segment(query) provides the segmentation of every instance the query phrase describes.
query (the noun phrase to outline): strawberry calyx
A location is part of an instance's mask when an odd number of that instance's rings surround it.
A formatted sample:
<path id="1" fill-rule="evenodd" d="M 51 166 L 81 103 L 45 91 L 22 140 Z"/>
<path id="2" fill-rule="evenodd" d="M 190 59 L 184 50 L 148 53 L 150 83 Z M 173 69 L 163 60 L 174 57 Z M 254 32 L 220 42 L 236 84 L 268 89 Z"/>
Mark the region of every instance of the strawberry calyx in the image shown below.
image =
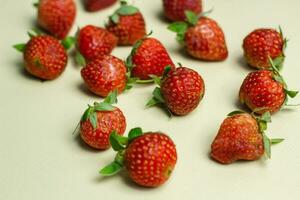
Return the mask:
<path id="1" fill-rule="evenodd" d="M 111 176 L 117 173 L 123 168 L 124 164 L 124 162 L 125 152 L 131 142 L 138 137 L 144 134 L 140 127 L 136 127 L 136 128 L 131 129 L 128 134 L 128 137 L 120 136 L 115 130 L 111 133 L 109 138 L 111 146 L 112 146 L 113 150 L 117 152 L 114 161 L 107 165 L 99 171 L 100 174 L 104 176 Z"/>
<path id="2" fill-rule="evenodd" d="M 192 27 L 196 25 L 199 19 L 200 18 L 205 16 L 212 12 L 212 8 L 211 10 L 204 12 L 203 12 L 198 15 L 192 11 L 188 10 L 186 10 L 184 11 L 186 19 L 184 20 L 186 21 L 180 21 L 171 23 L 167 28 L 171 31 L 177 33 L 176 38 L 177 41 L 181 43 L 185 42 L 184 41 L 184 37 L 186 32 L 189 27 Z"/>
<path id="3" fill-rule="evenodd" d="M 30 39 L 31 38 L 36 37 L 42 34 L 39 30 L 34 29 L 27 32 L 27 33 Z M 26 48 L 26 44 L 24 43 L 21 43 L 13 45 L 13 48 L 20 52 L 24 52 Z"/>
<path id="4" fill-rule="evenodd" d="M 110 92 L 106 98 L 101 102 L 94 102 L 94 104 L 92 105 L 88 105 L 88 107 L 85 111 L 75 129 L 73 132 L 73 135 L 77 130 L 78 128 L 80 123 L 88 120 L 91 124 L 94 130 L 95 128 L 96 130 L 98 122 L 97 121 L 97 111 L 105 112 L 106 111 L 112 111 L 116 109 L 117 108 L 112 105 L 117 103 L 117 94 L 118 94 L 117 90 L 113 90 L 115 91 Z"/>
<path id="5" fill-rule="evenodd" d="M 260 108 L 255 110 L 251 113 L 250 113 L 252 117 L 256 120 L 259 128 L 259 132 L 262 134 L 264 149 L 265 157 L 268 159 L 272 158 L 271 157 L 271 145 L 280 143 L 281 142 L 285 140 L 282 138 L 269 138 L 265 133 L 265 132 L 267 129 L 267 123 L 270 123 L 271 121 L 271 116 L 270 112 L 265 112 L 264 114 L 260 115 L 255 114 L 256 112 L 266 108 Z M 239 110 L 231 112 L 226 116 L 228 116 L 230 117 L 238 114 L 241 114 L 246 113 L 246 112 Z"/>
<path id="6" fill-rule="evenodd" d="M 276 59 L 272 60 L 269 55 L 269 57 L 268 58 L 271 65 L 272 76 L 274 80 L 282 84 L 284 88 L 285 93 L 286 95 L 284 105 L 288 105 L 287 102 L 288 102 L 288 98 L 292 98 L 296 97 L 299 92 L 300 91 L 290 90 L 289 90 L 287 85 L 279 71 L 279 68 L 282 63 L 276 61 Z"/>
<path id="7" fill-rule="evenodd" d="M 120 8 L 118 8 L 110 17 L 109 15 L 109 19 L 115 24 L 118 24 L 120 16 L 124 16 L 133 15 L 139 12 L 139 9 L 138 8 L 131 5 L 128 5 L 127 1 L 122 0 L 120 1 L 121 5 Z"/>
<path id="8" fill-rule="evenodd" d="M 151 77 L 156 84 L 159 86 L 155 88 L 152 93 L 153 96 L 146 104 L 147 109 L 149 107 L 151 107 L 157 105 L 162 105 L 162 106 L 170 118 L 173 116 L 172 112 L 168 109 L 165 103 L 165 101 L 162 94 L 160 86 L 161 85 L 161 81 L 165 78 L 172 68 L 169 65 L 165 67 L 163 76 L 162 77 L 154 76 L 156 75 L 151 75 Z"/>

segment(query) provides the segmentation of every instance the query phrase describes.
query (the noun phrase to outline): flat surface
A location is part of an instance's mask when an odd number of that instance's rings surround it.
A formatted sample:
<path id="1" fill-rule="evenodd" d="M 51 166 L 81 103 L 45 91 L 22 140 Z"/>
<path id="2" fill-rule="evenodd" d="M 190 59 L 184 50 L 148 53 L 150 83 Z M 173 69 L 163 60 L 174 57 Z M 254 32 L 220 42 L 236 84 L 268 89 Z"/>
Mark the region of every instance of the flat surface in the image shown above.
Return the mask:
<path id="1" fill-rule="evenodd" d="M 93 151 L 80 142 L 72 133 L 86 105 L 100 99 L 87 91 L 80 76 L 80 71 L 71 58 L 65 72 L 55 81 L 42 82 L 24 73 L 22 62 L 22 56 L 11 48 L 12 44 L 27 41 L 26 31 L 33 27 L 35 20 L 35 11 L 31 5 L 33 0 L 1 0 L 0 15 L 1 38 L 0 53 L 0 100 L 1 112 L 0 119 L 1 129 L 0 152 L 0 200 L 29 200 L 104 199 L 111 200 L 120 199 L 143 200 L 222 199 L 274 199 L 299 199 L 300 193 L 300 136 L 299 131 L 300 109 L 282 111 L 273 116 L 273 123 L 269 126 L 268 135 L 287 138 L 282 144 L 274 146 L 271 160 L 267 161 L 263 159 L 255 162 L 241 162 L 226 166 L 216 163 L 208 158 L 211 143 L 222 121 L 229 112 L 238 108 L 237 95 L 243 78 L 252 70 L 243 62 L 241 45 L 243 37 L 255 28 L 262 27 L 276 27 L 281 24 L 286 36 L 290 39 L 286 53 L 287 57 L 283 74 L 290 87 L 300 89 L 299 78 L 299 60 L 300 32 L 299 19 L 300 1 L 294 0 L 285 1 L 277 0 L 249 0 L 245 1 L 235 0 L 209 0 L 205 5 L 206 10 L 214 7 L 214 11 L 210 16 L 218 21 L 225 33 L 229 51 L 229 58 L 224 62 L 212 63 L 195 60 L 182 53 L 173 33 L 166 30 L 167 23 L 161 15 L 161 0 L 136 0 L 136 5 L 140 7 L 146 19 L 148 30 L 154 30 L 153 36 L 159 38 L 167 48 L 173 60 L 198 71 L 204 78 L 206 85 L 206 95 L 197 110 L 185 117 L 175 117 L 171 120 L 158 108 L 144 109 L 145 103 L 151 95 L 154 86 L 139 86 L 119 96 L 119 106 L 127 117 L 127 130 L 140 125 L 145 130 L 160 130 L 169 134 L 177 145 L 178 161 L 175 171 L 169 181 L 158 189 L 146 189 L 138 187 L 127 179 L 126 173 L 107 179 L 100 178 L 97 170 L 112 160 L 114 154 L 112 150 L 101 152 Z M 76 27 L 91 24 L 102 26 L 107 16 L 113 12 L 117 5 L 101 12 L 91 14 L 84 11 L 78 1 L 78 14 L 72 34 L 76 32 Z M 130 52 L 131 47 L 119 47 L 114 50 L 113 54 L 124 59 Z M 300 98 L 296 98 L 293 102 L 300 103 Z"/>

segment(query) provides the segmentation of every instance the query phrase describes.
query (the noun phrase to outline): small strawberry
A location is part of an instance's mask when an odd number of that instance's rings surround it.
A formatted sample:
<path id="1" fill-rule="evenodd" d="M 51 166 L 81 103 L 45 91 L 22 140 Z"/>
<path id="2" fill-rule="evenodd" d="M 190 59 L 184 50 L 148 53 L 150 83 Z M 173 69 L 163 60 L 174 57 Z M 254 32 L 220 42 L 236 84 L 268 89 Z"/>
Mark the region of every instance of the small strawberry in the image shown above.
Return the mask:
<path id="1" fill-rule="evenodd" d="M 40 1 L 34 5 L 38 8 L 38 24 L 52 35 L 59 39 L 64 39 L 72 27 L 73 24 L 75 19 L 76 13 L 76 8 L 75 4 L 73 0 L 38 0 Z"/>
<path id="2" fill-rule="evenodd" d="M 92 12 L 101 10 L 110 6 L 114 4 L 118 0 L 84 0 L 84 3 L 86 10 Z"/>
<path id="3" fill-rule="evenodd" d="M 26 44 L 20 44 L 14 45 L 14 48 L 23 53 L 26 71 L 34 76 L 44 80 L 51 80 L 57 78 L 64 70 L 67 64 L 68 57 L 67 56 L 66 50 L 59 40 L 51 36 L 45 35 L 39 35 L 36 33 L 29 33 L 30 39 Z M 71 46 L 71 44 L 67 42 L 68 38 L 67 40 L 62 42 L 66 45 L 66 48 Z"/>
<path id="4" fill-rule="evenodd" d="M 172 68 L 176 68 L 170 57 L 167 51 L 160 41 L 154 38 L 145 37 L 135 43 L 131 52 L 126 61 L 126 66 L 128 70 L 130 76 L 144 80 L 152 80 L 151 75 L 162 76 L 164 72 L 164 67 L 169 66 Z"/>
<path id="5" fill-rule="evenodd" d="M 267 69 L 271 67 L 269 62 L 268 57 L 270 57 L 278 63 L 279 63 L 279 68 L 281 68 L 285 57 L 284 52 L 285 46 L 286 48 L 287 39 L 283 37 L 282 31 L 279 32 L 274 29 L 260 28 L 262 29 L 257 29 L 252 32 L 246 36 L 243 42 L 244 55 L 249 65 L 255 68 L 260 69 Z"/>
<path id="6" fill-rule="evenodd" d="M 105 55 L 100 59 L 96 59 L 85 66 L 81 71 L 81 75 L 90 91 L 100 96 L 105 97 L 112 91 L 116 89 L 119 94 L 125 89 L 126 85 L 126 68 L 124 62 L 118 58 L 111 55 Z"/>
<path id="7" fill-rule="evenodd" d="M 238 160 L 256 160 L 262 157 L 264 153 L 268 159 L 271 157 L 271 144 L 281 143 L 284 140 L 280 138 L 273 139 L 269 139 L 264 132 L 266 130 L 268 122 L 271 122 L 270 113 L 267 112 L 263 115 L 259 117 L 245 113 L 241 111 L 235 111 L 230 113 L 226 119 L 222 123 L 218 132 L 218 133 L 211 146 L 211 157 L 215 160 L 223 164 L 229 164 L 234 162 Z"/>
<path id="8" fill-rule="evenodd" d="M 117 44 L 117 38 L 111 33 L 106 30 L 106 29 L 98 27 L 92 25 L 88 25 L 78 31 L 76 37 L 76 44 L 78 52 L 77 53 L 76 58 L 78 63 L 82 65 L 85 65 L 85 60 L 89 62 L 97 58 L 100 58 L 105 55 L 109 55 Z"/>
<path id="9" fill-rule="evenodd" d="M 202 0 L 163 0 L 164 13 L 167 18 L 173 21 L 181 21 L 185 20 L 185 15 L 184 11 L 188 10 L 192 11 L 197 14 L 200 14 L 202 11 Z"/>
<path id="10" fill-rule="evenodd" d="M 121 110 L 118 108 L 111 105 L 117 103 L 117 91 L 115 90 L 108 95 L 104 101 L 99 103 L 95 102 L 93 106 L 88 106 L 83 115 L 80 121 L 80 133 L 81 137 L 85 143 L 94 148 L 102 150 L 106 149 L 110 147 L 109 138 L 112 131 L 116 131 L 119 135 L 123 135 L 126 128 L 126 120 Z"/>
<path id="11" fill-rule="evenodd" d="M 207 13 L 202 13 L 199 17 L 194 13 L 190 11 L 186 11 L 186 22 L 175 22 L 169 25 L 168 29 L 172 31 L 177 33 L 177 40 L 182 43 L 183 43 L 188 54 L 195 58 L 202 60 L 213 61 L 221 61 L 226 59 L 228 55 L 228 52 L 227 48 L 224 34 L 217 22 L 210 18 L 203 16 Z"/>
<path id="12" fill-rule="evenodd" d="M 166 71 L 160 83 L 160 87 L 156 87 L 153 93 L 153 98 L 148 101 L 147 106 L 149 107 L 158 104 L 162 104 L 166 107 L 169 114 L 174 113 L 172 114 L 179 115 L 186 115 L 194 110 L 198 105 L 202 99 L 204 95 L 205 91 L 205 85 L 203 80 L 201 76 L 195 71 L 189 68 L 183 67 L 178 67 L 180 68 L 172 69 L 166 68 Z"/>
<path id="13" fill-rule="evenodd" d="M 112 33 L 117 37 L 118 37 L 118 44 L 121 45 L 132 45 L 137 41 L 143 38 L 146 34 L 146 30 L 144 18 L 138 8 L 135 7 L 130 5 L 127 5 L 126 1 L 121 1 L 121 7 L 114 12 L 109 18 L 109 21 L 107 25 L 106 24 L 106 29 Z"/>
<path id="14" fill-rule="evenodd" d="M 113 162 L 105 167 L 100 172 L 101 175 L 108 176 L 113 175 L 120 171 L 124 165 L 130 177 L 135 183 L 141 186 L 148 187 L 157 187 L 161 185 L 166 181 L 167 181 L 174 169 L 177 159 L 177 154 L 175 145 L 171 139 L 166 134 L 159 132 L 149 132 L 143 133 L 141 128 L 134 128 L 129 132 L 128 137 L 123 137 L 114 132 L 110 135 L 110 141 L 113 149 L 118 152 Z"/>
<path id="15" fill-rule="evenodd" d="M 273 70 L 260 70 L 253 72 L 249 73 L 244 80 L 239 92 L 239 97 L 240 101 L 248 107 L 254 112 L 260 114 L 267 112 L 273 113 L 279 110 L 283 106 L 287 103 L 287 98 L 289 97 L 293 98 L 297 95 L 298 91 L 289 91 L 284 81 L 277 68 L 271 59 L 269 59 Z"/>

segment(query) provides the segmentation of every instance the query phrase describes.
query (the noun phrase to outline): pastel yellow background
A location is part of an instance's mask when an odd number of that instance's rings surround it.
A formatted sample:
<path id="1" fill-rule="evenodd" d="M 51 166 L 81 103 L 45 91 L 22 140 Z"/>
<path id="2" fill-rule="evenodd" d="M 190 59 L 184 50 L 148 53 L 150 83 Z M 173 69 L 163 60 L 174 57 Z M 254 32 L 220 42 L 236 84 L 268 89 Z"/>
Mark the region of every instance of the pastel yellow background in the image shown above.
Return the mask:
<path id="1" fill-rule="evenodd" d="M 66 71 L 56 81 L 41 82 L 25 73 L 22 64 L 22 56 L 11 47 L 13 44 L 29 40 L 25 32 L 35 25 L 35 10 L 32 6 L 32 0 L 1 0 L 0 15 L 0 92 L 0 122 L 1 128 L 0 151 L 0 200 L 54 200 L 81 199 L 94 200 L 98 199 L 112 200 L 119 199 L 142 200 L 180 200 L 184 199 L 227 200 L 239 199 L 248 200 L 268 199 L 279 200 L 284 199 L 295 200 L 300 198 L 300 135 L 299 130 L 300 108 L 282 111 L 274 115 L 273 121 L 268 130 L 269 137 L 283 137 L 287 140 L 272 148 L 272 159 L 267 161 L 263 159 L 253 162 L 241 162 L 226 166 L 217 163 L 209 159 L 210 144 L 227 113 L 239 108 L 237 97 L 238 91 L 244 77 L 252 70 L 243 62 L 241 45 L 243 37 L 255 28 L 262 27 L 277 27 L 281 25 L 286 36 L 290 39 L 286 52 L 287 56 L 283 74 L 290 88 L 300 89 L 300 65 L 299 61 L 300 31 L 299 19 L 300 1 L 296 0 L 206 0 L 205 9 L 215 8 L 210 16 L 218 21 L 225 33 L 230 55 L 226 61 L 215 63 L 195 60 L 183 54 L 179 45 L 175 40 L 175 34 L 166 30 L 167 22 L 163 19 L 161 0 L 135 0 L 135 4 L 140 8 L 145 17 L 148 30 L 153 30 L 153 36 L 161 40 L 168 50 L 173 60 L 198 71 L 204 78 L 206 85 L 206 95 L 197 110 L 185 117 L 175 117 L 171 120 L 158 108 L 144 109 L 144 105 L 151 95 L 154 86 L 137 86 L 130 91 L 119 96 L 119 106 L 127 117 L 127 130 L 140 125 L 145 130 L 160 130 L 169 134 L 177 145 L 178 155 L 178 163 L 172 176 L 166 184 L 156 189 L 146 189 L 138 187 L 127 179 L 126 173 L 109 178 L 101 178 L 98 174 L 98 169 L 110 162 L 114 154 L 112 150 L 100 152 L 89 149 L 76 137 L 71 134 L 87 104 L 101 99 L 86 90 L 80 75 L 80 69 L 70 57 Z M 103 25 L 106 19 L 119 5 L 114 6 L 101 12 L 89 13 L 83 11 L 81 4 L 77 1 L 78 12 L 75 24 L 71 33 L 74 34 L 78 26 L 82 27 L 87 24 Z M 130 51 L 131 47 L 118 47 L 112 53 L 121 58 L 126 58 Z M 300 97 L 290 102 L 299 103 Z"/>

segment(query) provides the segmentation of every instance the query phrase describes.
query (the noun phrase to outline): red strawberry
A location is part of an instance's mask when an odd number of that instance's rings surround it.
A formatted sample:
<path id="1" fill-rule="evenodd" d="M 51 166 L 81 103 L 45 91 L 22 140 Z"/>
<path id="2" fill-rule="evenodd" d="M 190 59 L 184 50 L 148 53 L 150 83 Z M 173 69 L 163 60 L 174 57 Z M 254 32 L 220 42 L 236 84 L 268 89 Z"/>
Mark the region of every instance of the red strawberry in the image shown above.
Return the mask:
<path id="1" fill-rule="evenodd" d="M 38 8 L 38 22 L 40 26 L 59 39 L 64 39 L 72 27 L 76 14 L 76 8 L 75 4 L 73 0 L 40 0 L 36 5 Z"/>
<path id="2" fill-rule="evenodd" d="M 67 64 L 68 57 L 66 51 L 64 47 L 58 40 L 51 36 L 43 35 L 34 35 L 30 34 L 31 38 L 27 44 L 18 44 L 14 46 L 15 48 L 23 53 L 25 64 L 25 69 L 31 74 L 41 79 L 48 80 L 54 79 L 58 77 L 64 70 Z"/>
<path id="3" fill-rule="evenodd" d="M 77 33 L 77 50 L 78 50 L 80 54 L 77 54 L 77 58 L 80 64 L 85 64 L 80 61 L 80 59 L 81 55 L 89 62 L 97 58 L 100 58 L 105 55 L 109 55 L 117 44 L 117 39 L 113 34 L 102 28 L 91 25 L 88 25 L 83 28 Z"/>
<path id="4" fill-rule="evenodd" d="M 100 96 L 105 97 L 112 91 L 117 89 L 119 94 L 125 89 L 126 85 L 126 68 L 124 62 L 118 58 L 111 55 L 105 55 L 100 59 L 96 59 L 88 64 L 81 71 L 81 75 L 90 91 Z"/>
<path id="5" fill-rule="evenodd" d="M 168 29 L 177 33 L 177 40 L 183 43 L 188 54 L 195 58 L 203 60 L 212 61 L 221 61 L 227 59 L 228 53 L 224 34 L 217 22 L 210 18 L 202 16 L 206 13 L 204 13 L 199 17 L 194 13 L 190 11 L 186 11 L 187 22 L 176 22 L 170 25 Z"/>
<path id="6" fill-rule="evenodd" d="M 223 164 L 229 164 L 238 160 L 256 160 L 260 158 L 264 153 L 269 159 L 271 155 L 270 145 L 284 141 L 280 138 L 274 139 L 269 139 L 265 134 L 266 126 L 267 122 L 270 122 L 270 114 L 266 113 L 260 117 L 256 117 L 246 113 L 240 111 L 236 111 L 229 114 L 227 118 L 223 121 L 216 137 L 213 142 L 211 146 L 211 157 L 215 160 Z"/>
<path id="7" fill-rule="evenodd" d="M 195 71 L 191 69 L 184 67 L 180 67 L 175 69 L 174 69 L 167 73 L 162 79 L 160 85 L 160 89 L 158 86 L 153 92 L 153 97 L 147 104 L 147 106 L 152 106 L 158 104 L 162 104 L 166 106 L 167 110 L 176 115 L 186 115 L 194 110 L 198 105 L 202 99 L 204 95 L 205 91 L 205 85 L 203 80 L 201 76 Z"/>
<path id="8" fill-rule="evenodd" d="M 283 79 L 279 73 L 278 70 L 272 61 L 270 60 L 272 64 L 273 68 L 272 70 L 260 70 L 253 72 L 249 73 L 247 77 L 244 80 L 242 85 L 240 89 L 239 96 L 240 101 L 248 107 L 253 111 L 259 114 L 261 114 L 267 111 L 273 113 L 277 111 L 286 104 L 287 98 L 288 96 L 292 98 L 296 96 L 298 92 L 296 91 L 289 91 Z"/>
<path id="9" fill-rule="evenodd" d="M 126 128 L 126 120 L 122 112 L 119 108 L 113 106 L 111 105 L 117 103 L 117 91 L 113 91 L 104 101 L 99 103 L 95 102 L 93 106 L 89 106 L 84 113 L 81 119 L 80 124 L 80 130 L 81 138 L 90 146 L 94 148 L 103 150 L 110 147 L 109 138 L 112 131 L 116 131 L 119 135 L 123 135 Z"/>
<path id="10" fill-rule="evenodd" d="M 114 4 L 118 0 L 84 0 L 85 7 L 87 11 L 91 11 L 92 12 L 101 10 L 110 6 Z"/>
<path id="11" fill-rule="evenodd" d="M 176 68 L 170 57 L 167 51 L 160 41 L 154 38 L 144 38 L 135 43 L 131 52 L 126 61 L 126 65 L 132 77 L 135 77 L 143 80 L 152 79 L 150 75 L 162 76 L 164 72 L 164 67 L 169 66 L 172 68 Z"/>
<path id="12" fill-rule="evenodd" d="M 283 63 L 284 59 L 284 49 L 286 45 L 287 40 L 283 38 L 282 31 L 278 32 L 274 29 L 270 29 L 260 28 L 262 29 L 257 29 L 252 32 L 248 35 L 246 37 L 243 42 L 244 55 L 249 65 L 256 68 L 261 69 L 267 69 L 271 67 L 268 58 L 270 56 L 273 60 L 278 59 L 278 62 L 280 62 L 280 67 Z"/>
<path id="13" fill-rule="evenodd" d="M 108 24 L 106 26 L 107 30 L 114 34 L 114 35 L 118 37 L 118 44 L 121 45 L 132 45 L 138 40 L 144 37 L 146 33 L 145 22 L 143 17 L 138 8 L 135 7 L 130 5 L 127 5 L 127 3 L 123 1 L 121 1 L 121 7 L 114 12 L 113 15 L 110 16 Z"/>
<path id="14" fill-rule="evenodd" d="M 202 0 L 163 0 L 164 13 L 167 18 L 173 21 L 181 21 L 185 20 L 185 15 L 184 11 L 188 10 L 192 11 L 197 14 L 201 13 L 202 11 Z"/>
<path id="15" fill-rule="evenodd" d="M 123 166 L 125 166 L 131 179 L 139 185 L 146 187 L 156 187 L 162 185 L 170 176 L 175 166 L 177 159 L 177 154 L 175 145 L 169 137 L 163 133 L 159 132 L 148 132 L 143 134 L 141 128 L 134 128 L 129 133 L 128 138 L 117 135 L 115 132 L 111 134 L 110 141 L 114 150 L 118 152 L 114 161 L 110 164 L 102 169 L 100 173 L 105 176 L 110 176 L 120 171 Z"/>

